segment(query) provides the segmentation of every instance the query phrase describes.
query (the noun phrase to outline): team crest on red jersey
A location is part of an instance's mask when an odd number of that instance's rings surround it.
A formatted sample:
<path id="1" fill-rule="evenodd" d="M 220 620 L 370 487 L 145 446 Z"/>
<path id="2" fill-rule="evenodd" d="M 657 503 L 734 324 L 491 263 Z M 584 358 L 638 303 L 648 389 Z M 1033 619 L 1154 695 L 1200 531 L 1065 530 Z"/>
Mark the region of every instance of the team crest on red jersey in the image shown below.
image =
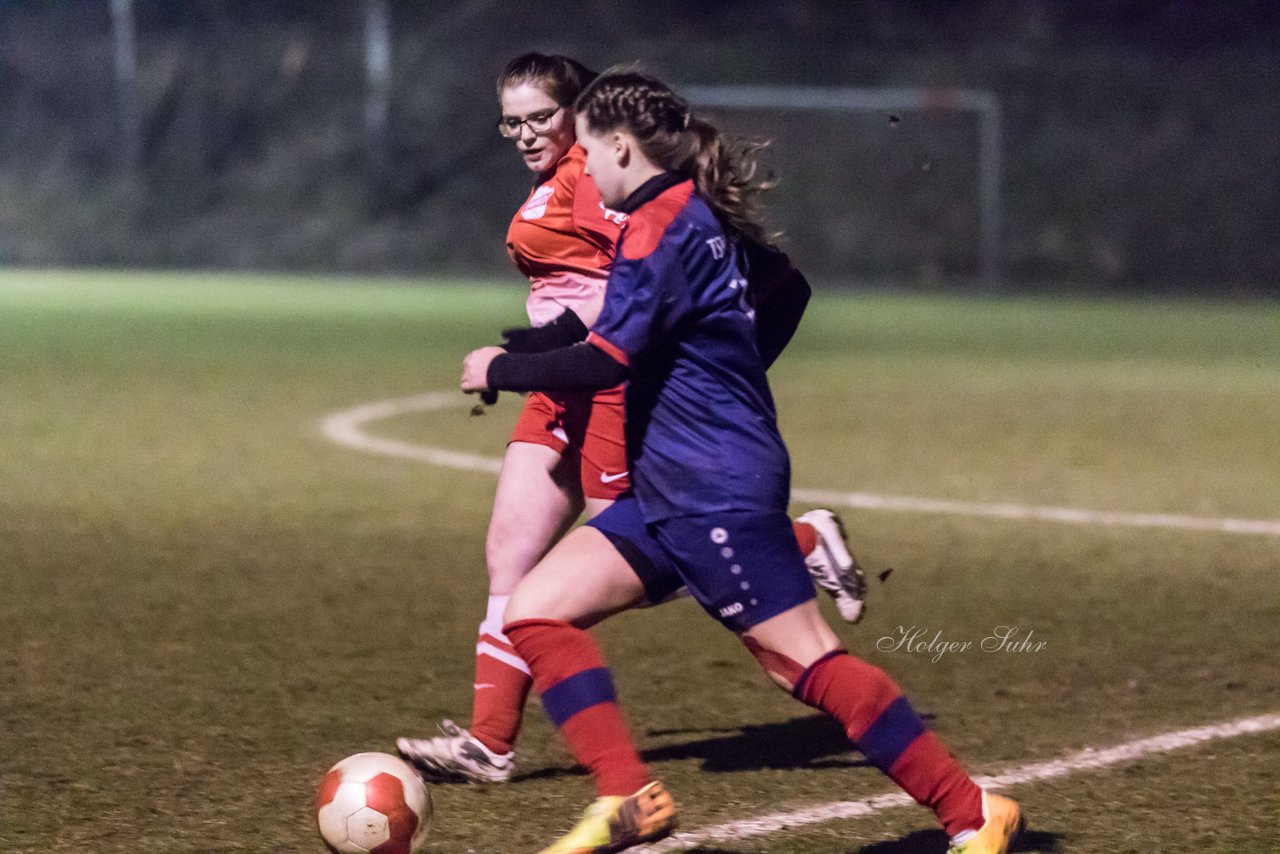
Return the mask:
<path id="1" fill-rule="evenodd" d="M 549 202 L 555 192 L 555 187 L 549 184 L 545 184 L 534 192 L 521 210 L 521 216 L 526 220 L 534 220 L 542 218 L 546 213 Z"/>

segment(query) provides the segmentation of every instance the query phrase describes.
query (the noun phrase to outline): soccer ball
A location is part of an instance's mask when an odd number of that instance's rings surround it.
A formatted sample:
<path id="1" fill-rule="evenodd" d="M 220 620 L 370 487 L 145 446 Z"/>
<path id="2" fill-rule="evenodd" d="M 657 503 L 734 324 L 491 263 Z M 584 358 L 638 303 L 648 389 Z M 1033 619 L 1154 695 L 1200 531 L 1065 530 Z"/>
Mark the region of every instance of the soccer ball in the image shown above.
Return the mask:
<path id="1" fill-rule="evenodd" d="M 367 752 L 350 756 L 333 766 L 320 781 L 316 797 L 316 815 L 319 832 L 329 849 L 336 854 L 412 854 L 421 848 L 431 823 L 432 804 L 429 792 L 419 775 L 407 764 L 398 758 L 385 753 Z"/>

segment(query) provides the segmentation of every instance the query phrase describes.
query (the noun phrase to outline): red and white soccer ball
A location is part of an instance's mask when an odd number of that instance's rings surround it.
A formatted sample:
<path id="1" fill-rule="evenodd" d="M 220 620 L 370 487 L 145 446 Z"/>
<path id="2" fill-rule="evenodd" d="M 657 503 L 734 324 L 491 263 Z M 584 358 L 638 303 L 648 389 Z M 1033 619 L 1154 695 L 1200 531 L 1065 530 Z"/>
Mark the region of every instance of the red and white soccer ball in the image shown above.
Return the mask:
<path id="1" fill-rule="evenodd" d="M 418 774 L 404 761 L 385 753 L 367 752 L 350 756 L 333 766 L 320 782 L 316 797 L 316 814 L 319 831 L 328 848 L 337 854 L 412 854 L 420 849 L 427 835 L 432 817 L 432 804 L 429 792 Z"/>

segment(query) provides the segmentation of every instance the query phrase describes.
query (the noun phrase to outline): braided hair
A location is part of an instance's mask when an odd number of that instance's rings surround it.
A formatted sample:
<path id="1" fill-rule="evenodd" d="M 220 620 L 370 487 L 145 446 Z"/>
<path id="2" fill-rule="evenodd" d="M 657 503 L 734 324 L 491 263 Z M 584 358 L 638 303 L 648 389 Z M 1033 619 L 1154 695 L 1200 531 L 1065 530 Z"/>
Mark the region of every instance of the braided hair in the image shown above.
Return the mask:
<path id="1" fill-rule="evenodd" d="M 504 89 L 526 83 L 533 84 L 542 90 L 561 107 L 572 107 L 580 92 L 598 75 L 577 60 L 561 55 L 548 55 L 536 52 L 530 52 L 512 59 L 498 76 L 496 86 L 500 98 Z"/>
<path id="2" fill-rule="evenodd" d="M 691 179 L 731 239 L 747 238 L 764 243 L 770 242 L 757 215 L 758 196 L 776 183 L 771 173 L 760 178 L 757 156 L 763 144 L 726 138 L 714 126 L 691 116 L 688 103 L 658 79 L 635 71 L 610 69 L 594 79 L 579 95 L 573 109 L 595 134 L 622 129 L 634 137 L 646 158 L 659 167 Z"/>

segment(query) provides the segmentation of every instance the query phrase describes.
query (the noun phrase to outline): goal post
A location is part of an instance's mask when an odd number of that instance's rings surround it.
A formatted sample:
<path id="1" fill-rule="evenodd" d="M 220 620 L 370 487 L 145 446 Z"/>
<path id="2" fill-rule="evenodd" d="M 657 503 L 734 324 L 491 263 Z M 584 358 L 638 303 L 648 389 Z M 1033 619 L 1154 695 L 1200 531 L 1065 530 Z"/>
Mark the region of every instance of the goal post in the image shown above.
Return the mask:
<path id="1" fill-rule="evenodd" d="M 978 148 L 977 165 L 979 253 L 982 280 L 988 288 L 998 287 L 1001 274 L 1001 173 L 1002 169 L 1001 112 L 998 98 L 991 91 L 962 88 L 938 87 L 822 87 L 743 85 L 694 85 L 682 87 L 681 92 L 691 104 L 708 108 L 843 112 L 948 111 L 973 113 L 978 120 Z"/>

